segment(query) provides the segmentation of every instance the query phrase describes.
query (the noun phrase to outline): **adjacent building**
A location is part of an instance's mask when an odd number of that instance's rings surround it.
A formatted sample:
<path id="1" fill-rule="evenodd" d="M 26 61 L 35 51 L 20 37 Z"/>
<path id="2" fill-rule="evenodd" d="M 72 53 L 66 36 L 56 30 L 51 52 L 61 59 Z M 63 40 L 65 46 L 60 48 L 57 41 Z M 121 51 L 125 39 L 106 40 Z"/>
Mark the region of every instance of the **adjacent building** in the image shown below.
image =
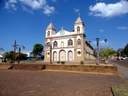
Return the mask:
<path id="1" fill-rule="evenodd" d="M 87 42 L 85 32 L 85 27 L 84 23 L 80 17 L 79 15 L 78 17 L 74 24 L 74 30 L 71 32 L 70 32 L 66 30 L 62 27 L 59 32 L 56 32 L 56 30 L 54 26 L 51 21 L 50 23 L 46 29 L 45 41 L 45 45 L 47 45 L 46 49 L 45 47 L 45 54 L 44 52 L 45 59 L 44 57 L 44 62 L 50 62 L 50 58 L 52 61 L 53 62 L 61 61 L 70 62 L 77 62 L 84 61 L 90 59 L 95 59 L 93 52 L 93 47 Z"/>

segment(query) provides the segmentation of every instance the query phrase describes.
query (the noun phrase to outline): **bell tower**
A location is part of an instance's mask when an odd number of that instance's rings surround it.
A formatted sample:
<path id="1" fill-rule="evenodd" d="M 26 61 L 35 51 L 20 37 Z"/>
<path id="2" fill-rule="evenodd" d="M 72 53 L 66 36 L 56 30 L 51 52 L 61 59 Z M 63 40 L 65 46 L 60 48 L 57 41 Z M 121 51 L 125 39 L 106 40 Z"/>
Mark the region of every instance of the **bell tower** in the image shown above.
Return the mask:
<path id="1" fill-rule="evenodd" d="M 54 26 L 53 25 L 51 21 L 50 23 L 46 29 L 46 33 L 45 37 L 47 38 L 52 36 L 52 35 L 56 33 L 55 30 Z"/>
<path id="2" fill-rule="evenodd" d="M 79 15 L 76 21 L 75 20 L 74 29 L 76 34 L 79 33 L 77 34 L 84 33 L 84 27 L 85 29 L 83 21 L 81 19 Z"/>
<path id="3" fill-rule="evenodd" d="M 78 16 L 78 17 L 74 24 L 74 32 L 76 35 L 75 40 L 74 44 L 75 43 L 74 49 L 75 47 L 74 56 L 74 60 L 79 61 L 84 61 L 85 53 L 84 55 L 85 51 L 84 48 L 85 50 L 85 33 L 84 29 L 85 27 L 83 22 L 80 16 Z"/>

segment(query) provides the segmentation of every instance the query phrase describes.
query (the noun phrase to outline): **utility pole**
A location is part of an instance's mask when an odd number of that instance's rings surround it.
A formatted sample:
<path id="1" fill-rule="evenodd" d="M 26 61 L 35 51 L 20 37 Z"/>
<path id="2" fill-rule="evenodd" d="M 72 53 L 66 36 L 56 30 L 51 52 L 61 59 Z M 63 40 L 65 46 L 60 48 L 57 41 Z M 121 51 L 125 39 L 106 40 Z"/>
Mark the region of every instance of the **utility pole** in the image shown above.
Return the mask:
<path id="1" fill-rule="evenodd" d="M 14 50 L 13 59 L 15 65 L 15 59 L 16 55 L 15 57 L 16 47 L 16 39 L 14 42 L 14 45 L 12 45 L 14 48 Z"/>
<path id="2" fill-rule="evenodd" d="M 16 44 L 16 39 L 14 42 L 14 45 L 12 45 L 14 48 L 14 50 L 13 59 L 15 65 L 16 54 L 16 50 L 17 46 L 20 46 Z"/>

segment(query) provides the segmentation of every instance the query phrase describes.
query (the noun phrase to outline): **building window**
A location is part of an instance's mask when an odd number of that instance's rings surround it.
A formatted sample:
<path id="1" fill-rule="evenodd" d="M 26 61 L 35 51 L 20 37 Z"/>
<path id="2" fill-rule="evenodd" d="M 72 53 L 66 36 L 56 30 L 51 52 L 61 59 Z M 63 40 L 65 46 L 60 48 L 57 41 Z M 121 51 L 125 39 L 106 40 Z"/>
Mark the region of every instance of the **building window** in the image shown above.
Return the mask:
<path id="1" fill-rule="evenodd" d="M 78 25 L 77 30 L 77 32 L 80 32 L 80 27 Z"/>
<path id="2" fill-rule="evenodd" d="M 73 44 L 73 42 L 70 38 L 68 41 L 68 46 L 72 46 Z"/>
<path id="3" fill-rule="evenodd" d="M 61 47 L 64 47 L 64 42 L 62 40 L 61 45 Z"/>
<path id="4" fill-rule="evenodd" d="M 47 54 L 49 55 L 51 53 L 48 52 Z"/>
<path id="5" fill-rule="evenodd" d="M 50 36 L 50 31 L 48 31 L 47 34 L 47 36 Z"/>
<path id="6" fill-rule="evenodd" d="M 80 56 L 81 52 L 80 51 L 77 52 Z"/>
<path id="7" fill-rule="evenodd" d="M 53 48 L 57 47 L 57 41 L 54 41 L 53 44 Z"/>
<path id="8" fill-rule="evenodd" d="M 78 39 L 77 44 L 80 45 L 81 45 L 81 41 L 82 40 Z"/>

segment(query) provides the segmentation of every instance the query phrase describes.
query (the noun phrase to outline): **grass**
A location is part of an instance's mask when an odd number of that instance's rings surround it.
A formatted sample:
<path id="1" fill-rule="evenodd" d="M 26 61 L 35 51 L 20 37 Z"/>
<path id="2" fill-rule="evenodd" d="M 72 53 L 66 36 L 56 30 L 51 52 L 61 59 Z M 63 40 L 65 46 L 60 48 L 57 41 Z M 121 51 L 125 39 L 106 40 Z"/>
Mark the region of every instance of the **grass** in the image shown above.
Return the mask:
<path id="1" fill-rule="evenodd" d="M 84 66 L 115 66 L 112 64 L 98 64 L 100 65 L 94 64 L 84 64 Z"/>
<path id="2" fill-rule="evenodd" d="M 112 91 L 113 89 L 114 96 L 128 96 L 128 84 L 124 85 L 118 85 L 112 86 Z"/>

